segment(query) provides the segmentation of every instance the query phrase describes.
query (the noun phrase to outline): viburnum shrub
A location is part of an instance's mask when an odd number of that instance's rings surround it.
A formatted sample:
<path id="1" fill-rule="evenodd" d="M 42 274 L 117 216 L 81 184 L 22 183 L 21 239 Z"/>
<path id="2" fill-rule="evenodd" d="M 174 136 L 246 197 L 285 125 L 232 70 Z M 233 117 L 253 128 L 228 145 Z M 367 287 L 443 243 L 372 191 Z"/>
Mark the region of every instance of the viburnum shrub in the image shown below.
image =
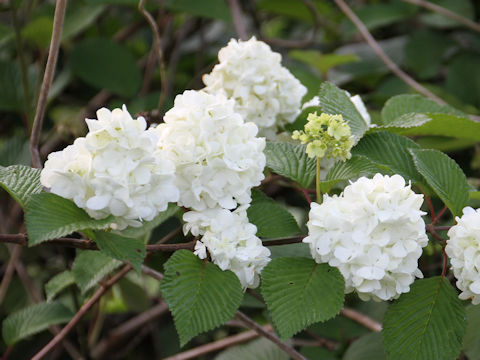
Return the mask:
<path id="1" fill-rule="evenodd" d="M 160 291 L 172 314 L 182 347 L 197 335 L 224 324 L 233 317 L 249 294 L 264 302 L 277 334 L 285 341 L 315 323 L 335 318 L 343 310 L 346 293 L 353 299 L 389 303 L 382 326 L 383 345 L 388 359 L 453 359 L 460 355 L 465 327 L 465 303 L 480 303 L 480 211 L 469 207 L 472 189 L 458 163 L 440 151 L 423 147 L 407 136 L 421 135 L 462 136 L 458 121 L 480 134 L 480 125 L 459 111 L 416 95 L 399 95 L 388 100 L 374 124 L 362 101 L 329 82 L 320 83 L 318 96 L 302 105 L 306 89 L 281 63 L 281 55 L 253 37 L 249 41 L 233 40 L 218 53 L 219 63 L 203 78 L 205 89 L 186 91 L 178 96 L 160 124 L 148 127 L 144 117 L 133 118 L 126 108 L 97 110 L 97 119 L 87 119 L 88 132 L 61 151 L 50 153 L 41 171 L 20 164 L 0 169 L 0 183 L 25 210 L 26 230 L 30 247 L 45 242 L 61 243 L 95 251 L 78 251 L 72 270 L 58 275 L 47 288 L 48 302 L 12 314 L 3 321 L 3 337 L 8 345 L 53 323 L 67 322 L 72 315 L 67 308 L 52 322 L 18 334 L 19 325 L 42 308 L 48 306 L 68 285 L 76 284 L 87 299 L 97 282 L 126 262 L 140 273 L 153 274 L 144 264 L 146 255 L 165 250 L 173 252 L 164 263 Z M 151 233 L 173 215 L 182 220 L 185 237 L 176 244 L 149 244 Z M 434 210 L 442 202 L 455 218 L 455 226 L 439 226 L 442 215 Z M 444 269 L 424 267 L 423 257 L 442 256 Z M 281 201 L 281 191 L 289 191 L 295 202 Z M 454 274 L 448 274 L 448 254 Z M 448 241 L 441 236 L 448 227 Z M 458 290 L 452 286 L 454 275 Z"/>

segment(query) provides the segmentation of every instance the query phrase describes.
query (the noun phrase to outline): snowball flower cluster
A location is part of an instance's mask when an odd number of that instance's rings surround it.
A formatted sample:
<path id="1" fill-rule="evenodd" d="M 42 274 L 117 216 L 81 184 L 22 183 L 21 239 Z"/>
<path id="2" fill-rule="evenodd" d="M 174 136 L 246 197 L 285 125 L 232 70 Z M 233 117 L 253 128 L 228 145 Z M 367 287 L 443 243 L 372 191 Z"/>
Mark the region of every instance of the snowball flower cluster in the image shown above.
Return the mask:
<path id="1" fill-rule="evenodd" d="M 230 40 L 227 46 L 221 49 L 218 55 L 219 63 L 213 69 L 211 73 L 203 76 L 203 81 L 206 86 L 205 91 L 214 94 L 220 93 L 235 101 L 235 109 L 248 121 L 256 123 L 260 130 L 260 135 L 273 139 L 278 129 L 289 123 L 293 123 L 300 111 L 301 101 L 307 90 L 286 68 L 281 65 L 281 54 L 272 51 L 267 44 L 253 37 L 247 41 Z"/>
<path id="2" fill-rule="evenodd" d="M 174 183 L 175 166 L 173 162 L 165 158 L 156 147 L 158 136 L 151 130 L 146 130 L 146 122 L 144 118 L 133 119 L 124 105 L 123 109 L 110 110 L 103 108 L 97 111 L 98 120 L 86 119 L 89 131 L 86 137 L 77 138 L 74 143 L 63 150 L 50 154 L 41 173 L 41 183 L 53 193 L 74 201 L 77 206 L 84 209 L 94 219 L 103 219 L 112 214 L 115 218 L 115 226 L 120 230 L 128 225 L 139 226 L 143 220 L 150 221 L 160 212 L 166 210 L 168 203 L 177 201 L 180 193 Z"/>
<path id="3" fill-rule="evenodd" d="M 448 232 L 449 239 L 445 250 L 450 259 L 450 261 L 454 274 L 457 279 L 456 285 L 461 290 L 460 299 L 466 300 L 471 298 L 474 305 L 480 304 L 480 209 L 476 210 L 470 207 L 463 208 L 463 217 L 456 217 L 457 224 L 451 228 Z"/>
<path id="4" fill-rule="evenodd" d="M 248 222 L 246 206 L 242 206 L 232 212 L 221 208 L 208 209 L 201 212 L 191 211 L 184 214 L 183 218 L 185 222 L 184 229 L 186 235 L 189 231 L 195 236 L 203 235 L 201 239 L 196 242 L 194 253 L 201 259 L 207 258 L 207 250 L 213 262 L 223 270 L 231 270 L 237 275 L 243 288 L 256 288 L 259 284 L 259 275 L 261 271 L 270 261 L 270 250 L 262 245 L 261 241 L 256 235 L 256 226 Z"/>
<path id="5" fill-rule="evenodd" d="M 228 209 L 234 209 L 239 204 L 248 204 L 251 200 L 250 192 L 252 187 L 259 185 L 264 176 L 263 171 L 266 161 L 264 153 L 265 139 L 256 137 L 258 129 L 254 123 L 250 122 L 245 123 L 241 115 L 234 111 L 234 100 L 228 100 L 222 95 L 212 95 L 202 91 L 187 91 L 176 97 L 174 107 L 165 114 L 164 123 L 154 129 L 159 138 L 158 146 L 176 166 L 176 184 L 180 191 L 179 205 L 199 211 L 218 206 Z"/>
<path id="6" fill-rule="evenodd" d="M 323 204 L 312 203 L 308 223 L 309 235 L 303 241 L 309 244 L 312 256 L 318 263 L 325 263 L 338 268 L 346 280 L 346 292 L 357 291 L 361 299 L 366 300 L 372 298 L 377 301 L 398 298 L 400 294 L 409 291 L 409 287 L 416 277 L 424 277 L 416 264 L 428 240 L 425 230 L 425 224 L 421 216 L 425 214 L 420 208 L 423 201 L 423 195 L 415 194 L 400 175 L 388 176 L 377 174 L 371 180 L 363 177 L 346 187 L 342 195 L 324 196 Z"/>

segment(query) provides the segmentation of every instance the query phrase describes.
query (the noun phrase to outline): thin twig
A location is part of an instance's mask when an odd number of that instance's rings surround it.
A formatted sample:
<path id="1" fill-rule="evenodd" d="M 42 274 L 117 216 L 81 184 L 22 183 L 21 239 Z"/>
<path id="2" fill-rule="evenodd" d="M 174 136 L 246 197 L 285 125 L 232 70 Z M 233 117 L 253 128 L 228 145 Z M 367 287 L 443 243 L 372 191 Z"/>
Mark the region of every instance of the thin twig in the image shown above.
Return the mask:
<path id="1" fill-rule="evenodd" d="M 244 40 L 244 41 L 248 39 L 247 31 L 241 8 L 237 0 L 228 0 L 228 2 L 233 21 L 239 39 Z"/>
<path id="2" fill-rule="evenodd" d="M 135 331 L 156 319 L 163 314 L 168 311 L 168 305 L 163 301 L 158 304 L 136 316 L 123 323 L 109 332 L 108 337 L 97 344 L 91 352 L 92 358 L 103 358 L 109 351 L 109 350 Z"/>
<path id="3" fill-rule="evenodd" d="M 318 345 L 323 347 L 331 351 L 335 350 L 338 346 L 339 345 L 337 342 L 323 338 L 311 330 L 307 328 L 305 331 L 308 335 L 315 339 Z"/>
<path id="4" fill-rule="evenodd" d="M 146 0 L 140 0 L 138 6 L 139 11 L 140 11 L 147 21 L 152 30 L 153 40 L 152 48 L 156 53 L 156 58 L 159 64 L 161 87 L 161 92 L 158 103 L 157 107 L 161 114 L 163 112 L 163 106 L 166 99 L 167 93 L 167 79 L 165 67 L 165 63 L 164 59 L 160 34 L 157 24 L 155 20 L 151 14 L 145 9 Z"/>
<path id="5" fill-rule="evenodd" d="M 427 1 L 421 0 L 403 0 L 403 1 L 425 8 L 438 13 L 444 16 L 452 19 L 470 28 L 475 31 L 480 32 L 480 24 L 477 23 L 445 8 L 436 4 Z"/>
<path id="6" fill-rule="evenodd" d="M 144 274 L 153 278 L 161 282 L 164 276 L 163 274 L 145 265 L 142 265 L 141 269 Z"/>
<path id="7" fill-rule="evenodd" d="M 382 329 L 382 325 L 378 322 L 369 317 L 368 316 L 349 308 L 344 307 L 340 312 L 341 315 L 345 317 L 349 318 L 369 329 L 372 331 L 376 332 L 380 332 Z"/>
<path id="8" fill-rule="evenodd" d="M 441 105 L 445 105 L 446 102 L 421 85 L 398 67 L 383 50 L 362 22 L 345 2 L 344 0 L 334 0 L 335 2 L 348 18 L 352 21 L 363 37 L 374 51 L 391 71 L 407 84 L 420 93 Z"/>
<path id="9" fill-rule="evenodd" d="M 54 17 L 53 29 L 48 57 L 41 89 L 39 96 L 30 139 L 30 149 L 32 156 L 32 163 L 34 167 L 38 168 L 42 167 L 39 149 L 39 143 L 40 137 L 48 95 L 53 78 L 58 56 L 65 13 L 67 0 L 57 0 Z"/>
<path id="10" fill-rule="evenodd" d="M 300 235 L 296 236 L 287 238 L 279 239 L 263 240 L 262 243 L 263 246 L 275 246 L 284 245 L 288 244 L 301 243 L 302 241 L 306 236 L 307 235 Z"/>
<path id="11" fill-rule="evenodd" d="M 76 325 L 80 320 L 91 308 L 106 292 L 106 291 L 130 271 L 133 268 L 129 265 L 127 265 L 114 276 L 102 285 L 94 294 L 79 310 L 75 315 L 61 331 L 44 347 L 36 354 L 32 358 L 32 360 L 40 360 L 46 355 L 62 341 L 65 337 Z"/>
<path id="12" fill-rule="evenodd" d="M 232 346 L 239 344 L 258 337 L 259 335 L 256 331 L 250 330 L 231 336 L 203 345 L 197 347 L 175 355 L 168 357 L 162 360 L 186 360 L 196 358 L 203 355 L 226 348 Z M 273 330 L 272 326 L 269 324 L 262 327 L 267 333 Z"/>
<path id="13" fill-rule="evenodd" d="M 277 345 L 281 349 L 295 360 L 306 360 L 306 358 L 295 350 L 293 347 L 284 342 L 271 332 L 267 331 L 260 325 L 254 321 L 242 312 L 237 310 L 236 317 L 243 321 L 247 327 L 255 331 L 260 335 L 268 339 Z"/>

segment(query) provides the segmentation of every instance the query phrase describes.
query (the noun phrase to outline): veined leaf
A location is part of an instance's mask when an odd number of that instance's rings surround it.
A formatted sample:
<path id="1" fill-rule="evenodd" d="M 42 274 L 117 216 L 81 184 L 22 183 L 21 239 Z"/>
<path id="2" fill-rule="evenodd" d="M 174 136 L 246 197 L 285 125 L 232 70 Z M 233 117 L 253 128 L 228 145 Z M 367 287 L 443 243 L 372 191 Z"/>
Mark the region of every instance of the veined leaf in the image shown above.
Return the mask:
<path id="1" fill-rule="evenodd" d="M 418 149 L 410 149 L 413 158 L 418 171 L 422 174 L 426 181 L 445 204 L 451 210 L 454 215 L 461 215 L 463 209 L 468 203 L 470 188 L 466 180 L 466 176 L 456 162 L 443 153 L 436 150 Z"/>
<path id="2" fill-rule="evenodd" d="M 0 186 L 6 190 L 19 204 L 24 209 L 31 195 L 40 193 L 43 189 L 43 188 L 40 182 L 40 170 L 22 165 L 14 165 L 7 167 L 0 167 Z"/>
<path id="3" fill-rule="evenodd" d="M 31 196 L 30 200 L 27 205 L 26 214 L 26 225 L 29 241 L 29 246 L 37 245 L 42 242 L 64 236 L 80 230 L 90 229 L 94 230 L 99 229 L 106 229 L 113 222 L 113 216 L 100 220 L 92 219 L 84 210 L 77 207 L 73 202 L 52 193 L 42 193 Z"/>
<path id="4" fill-rule="evenodd" d="M 327 82 L 323 82 L 320 88 L 319 96 L 320 100 L 320 107 L 322 108 L 322 112 L 333 115 L 337 114 L 341 114 L 344 120 L 347 121 L 351 129 L 352 134 L 357 142 L 362 138 L 368 127 L 365 121 L 347 94 L 332 83 Z"/>
<path id="5" fill-rule="evenodd" d="M 41 303 L 33 305 L 18 311 L 8 316 L 3 322 L 3 337 L 7 345 L 10 346 L 23 339 L 29 336 L 40 332 L 52 325 L 64 323 L 69 321 L 73 315 L 73 314 L 70 310 L 60 303 L 56 302 L 50 303 Z"/>
<path id="6" fill-rule="evenodd" d="M 260 338 L 243 345 L 234 346 L 222 352 L 217 357 L 216 355 L 215 360 L 284 360 L 288 360 L 291 358 L 275 344 L 266 338 Z"/>
<path id="7" fill-rule="evenodd" d="M 390 306 L 384 318 L 383 335 L 385 349 L 389 359 L 429 360 L 433 359 L 440 360 L 449 360 L 456 359 L 462 347 L 462 338 L 464 334 L 466 325 L 465 316 L 465 310 L 455 290 L 446 278 L 434 277 L 415 281 L 409 293 L 404 294 Z"/>
<path id="8" fill-rule="evenodd" d="M 273 200 L 258 190 L 252 190 L 252 202 L 250 206 L 247 210 L 248 217 L 251 223 L 257 226 L 257 236 L 263 238 L 287 237 L 301 232 L 295 219 L 289 211 L 279 205 Z"/>
<path id="9" fill-rule="evenodd" d="M 262 271 L 262 294 L 266 302 L 276 328 L 283 339 L 287 339 L 311 324 L 331 318 L 338 314 L 343 305 L 345 284 L 344 278 L 336 268 L 332 268 L 327 264 L 318 264 L 312 259 L 296 257 L 280 258 L 271 261 Z"/>
<path id="10" fill-rule="evenodd" d="M 464 350 L 469 360 L 480 360 L 480 334 L 478 330 L 480 327 L 480 306 L 471 304 L 466 307 L 466 313 L 467 325 L 465 335 L 463 341 Z"/>
<path id="11" fill-rule="evenodd" d="M 315 159 L 309 158 L 306 152 L 306 146 L 297 144 L 282 142 L 267 142 L 264 152 L 266 157 L 266 166 L 278 174 L 295 181 L 305 188 L 309 186 L 315 177 L 316 165 Z"/>
<path id="12" fill-rule="evenodd" d="M 122 262 L 104 254 L 99 251 L 77 251 L 77 255 L 74 262 L 72 269 L 76 284 L 78 285 L 82 293 L 86 293 L 90 289 L 96 285 L 101 279 L 120 266 Z"/>
<path id="13" fill-rule="evenodd" d="M 217 265 L 201 260 L 192 253 L 185 250 L 179 250 L 174 253 L 164 266 L 165 270 L 165 276 L 161 284 L 162 294 L 172 313 L 177 331 L 179 335 L 181 346 L 185 345 L 190 339 L 202 332 L 210 330 L 224 323 L 233 317 L 243 298 L 243 294 L 240 282 L 234 273 L 230 271 L 222 271 Z"/>
<path id="14" fill-rule="evenodd" d="M 402 175 L 407 181 L 410 180 L 421 183 L 423 180 L 422 176 L 419 174 L 408 151 L 410 149 L 418 149 L 419 145 L 406 137 L 385 132 L 377 132 L 365 136 L 352 150 L 352 154 L 357 155 L 362 155 L 368 158 L 377 164 L 391 169 L 394 173 Z"/>
<path id="15" fill-rule="evenodd" d="M 146 246 L 142 239 L 138 238 L 132 238 L 124 237 L 110 232 L 94 231 L 94 239 L 101 252 L 117 260 L 130 262 L 134 269 L 139 273 L 141 272 L 141 266 L 144 260 L 146 253 Z"/>
<path id="16" fill-rule="evenodd" d="M 58 274 L 48 281 L 45 285 L 45 290 L 47 297 L 47 302 L 49 302 L 55 298 L 57 294 L 61 292 L 62 290 L 75 283 L 75 278 L 72 272 L 67 270 Z"/>

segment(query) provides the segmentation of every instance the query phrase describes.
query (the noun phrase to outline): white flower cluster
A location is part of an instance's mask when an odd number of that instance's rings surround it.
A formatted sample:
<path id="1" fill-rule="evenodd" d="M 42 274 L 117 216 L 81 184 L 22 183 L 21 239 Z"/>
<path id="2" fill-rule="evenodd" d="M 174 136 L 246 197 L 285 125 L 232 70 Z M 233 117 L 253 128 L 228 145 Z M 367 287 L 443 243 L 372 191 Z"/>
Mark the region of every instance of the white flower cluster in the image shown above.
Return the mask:
<path id="1" fill-rule="evenodd" d="M 233 100 L 228 100 L 222 95 L 212 95 L 202 91 L 187 91 L 176 97 L 174 107 L 165 114 L 164 123 L 153 129 L 159 137 L 158 146 L 176 166 L 176 184 L 180 191 L 179 205 L 199 211 L 218 206 L 228 209 L 234 209 L 239 204 L 248 204 L 251 200 L 250 191 L 252 187 L 259 185 L 264 176 L 263 172 L 266 161 L 264 153 L 265 139 L 256 137 L 258 129 L 254 123 L 249 122 L 245 123 L 241 115 L 235 112 Z"/>
<path id="2" fill-rule="evenodd" d="M 457 224 L 451 228 L 448 232 L 449 239 L 445 250 L 450 259 L 451 264 L 454 274 L 457 279 L 456 285 L 461 290 L 460 299 L 466 300 L 471 298 L 474 305 L 480 304 L 480 209 L 476 210 L 470 207 L 463 208 L 463 217 L 456 217 Z"/>
<path id="3" fill-rule="evenodd" d="M 207 250 L 213 262 L 223 270 L 231 270 L 237 275 L 243 288 L 256 288 L 259 284 L 259 275 L 261 271 L 270 261 L 270 250 L 263 246 L 261 240 L 255 235 L 257 230 L 255 225 L 249 223 L 246 211 L 246 206 L 241 206 L 232 212 L 221 208 L 208 209 L 200 212 L 192 211 L 185 213 L 183 217 L 185 222 L 184 229 L 186 235 L 189 231 L 195 236 L 203 235 L 202 240 L 197 240 L 194 253 L 201 259 L 207 258 Z"/>
<path id="4" fill-rule="evenodd" d="M 173 162 L 165 158 L 156 147 L 158 137 L 152 130 L 146 130 L 146 123 L 144 118 L 133 119 L 124 105 L 123 109 L 110 110 L 103 108 L 97 111 L 98 120 L 86 119 L 89 131 L 86 137 L 77 138 L 74 143 L 63 150 L 50 154 L 41 173 L 41 183 L 53 193 L 74 201 L 77 206 L 84 209 L 94 219 L 103 219 L 112 214 L 115 216 L 115 224 L 119 230 L 129 225 L 140 226 L 142 220 L 151 220 L 160 212 L 166 210 L 168 203 L 177 201 L 180 193 L 174 183 L 175 166 Z"/>
<path id="5" fill-rule="evenodd" d="M 300 111 L 301 101 L 306 92 L 306 88 L 286 68 L 281 65 L 281 54 L 272 51 L 267 44 L 253 37 L 247 41 L 239 41 L 232 39 L 227 46 L 221 49 L 218 54 L 219 62 L 213 69 L 211 73 L 203 76 L 203 81 L 206 86 L 205 91 L 214 94 L 220 93 L 231 99 L 235 100 L 235 110 L 241 114 L 245 120 L 255 122 L 260 130 L 260 135 L 273 139 L 278 129 L 288 123 L 292 123 Z"/>
<path id="6" fill-rule="evenodd" d="M 356 290 L 362 300 L 367 300 L 371 298 L 377 301 L 397 298 L 400 294 L 409 291 L 409 287 L 416 277 L 424 277 L 418 267 L 417 261 L 428 241 L 425 231 L 425 224 L 421 216 L 426 214 L 420 210 L 423 200 L 423 195 L 415 194 L 400 175 L 388 176 L 377 174 L 371 179 L 361 178 L 344 189 L 343 195 L 331 197 L 325 194 L 323 204 L 312 203 L 308 223 L 309 235 L 303 241 L 309 244 L 312 256 L 319 263 L 327 262 L 340 270 L 346 281 L 346 293 Z"/>

